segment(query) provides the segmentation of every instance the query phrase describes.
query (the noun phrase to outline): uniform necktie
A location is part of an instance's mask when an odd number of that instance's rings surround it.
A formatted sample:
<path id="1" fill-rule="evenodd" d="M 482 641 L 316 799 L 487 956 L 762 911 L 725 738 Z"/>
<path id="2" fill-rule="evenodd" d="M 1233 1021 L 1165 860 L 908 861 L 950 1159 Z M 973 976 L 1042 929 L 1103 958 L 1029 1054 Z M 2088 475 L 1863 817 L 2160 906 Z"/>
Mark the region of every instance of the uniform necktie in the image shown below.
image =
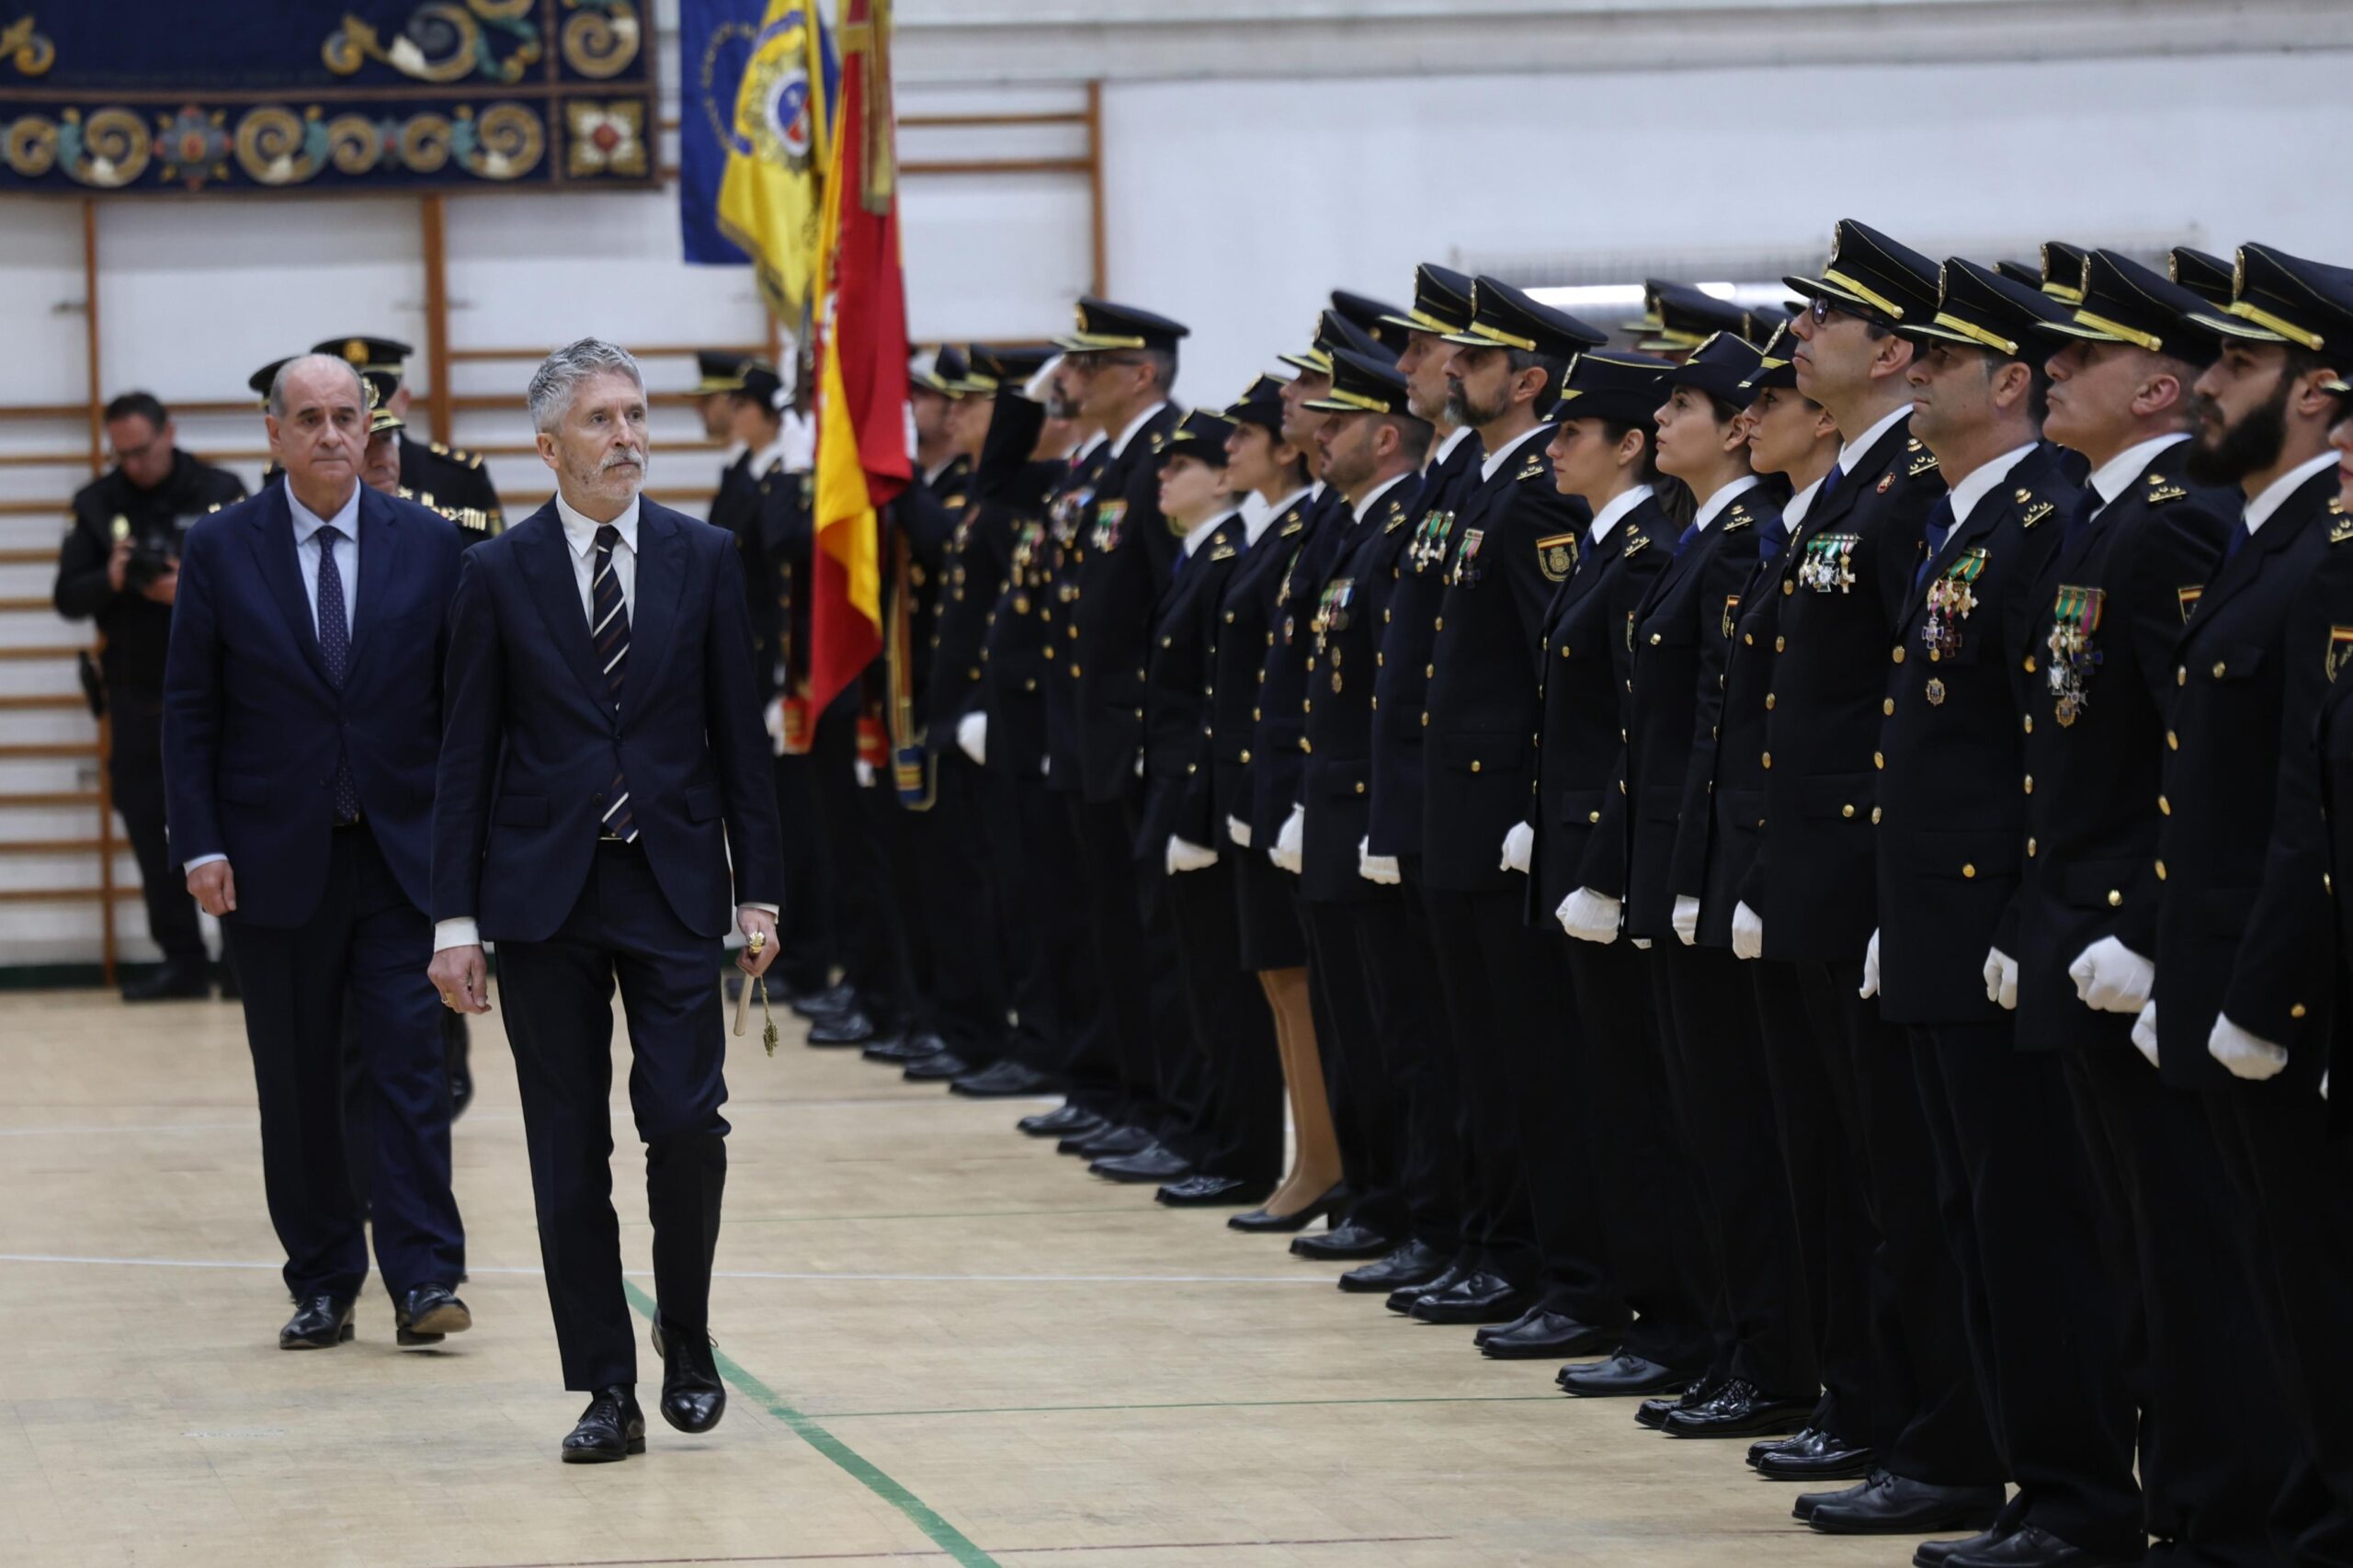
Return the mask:
<path id="1" fill-rule="evenodd" d="M 629 615 L 612 557 L 620 538 L 617 528 L 603 524 L 595 535 L 592 579 L 592 633 L 616 713 L 620 708 L 630 641 Z M 602 819 L 602 832 L 630 844 L 637 838 L 624 775 L 617 768 L 610 788 L 610 799 Z"/>
<path id="2" fill-rule="evenodd" d="M 2252 530 L 2243 522 L 2234 528 L 2227 540 L 2221 562 L 2226 565 L 2252 538 Z"/>
<path id="3" fill-rule="evenodd" d="M 1938 496 L 1932 508 L 1926 524 L 1926 550 L 1923 561 L 1915 575 L 1915 588 L 1927 581 L 1955 522 L 1955 514 L 1949 494 Z"/>
<path id="4" fill-rule="evenodd" d="M 340 694 L 346 683 L 350 653 L 350 627 L 346 607 L 345 592 L 334 551 L 345 535 L 332 525 L 322 527 L 314 535 L 321 551 L 316 586 L 319 645 L 331 686 Z M 361 805 L 348 761 L 347 745 L 339 739 L 337 758 L 332 784 L 332 799 L 338 825 L 358 822 Z"/>
<path id="5" fill-rule="evenodd" d="M 2073 547 L 2083 536 L 2106 503 L 2096 488 L 2087 486 L 2070 513 L 2063 530 L 2063 549 Z"/>
<path id="6" fill-rule="evenodd" d="M 1835 462 L 1823 480 L 1814 503 L 1816 509 L 1836 493 L 1846 475 L 1841 462 Z"/>
<path id="7" fill-rule="evenodd" d="M 1699 535 L 1701 530 L 1696 521 L 1695 522 L 1686 526 L 1678 537 L 1672 552 L 1673 558 L 1679 559 L 1688 547 Z"/>

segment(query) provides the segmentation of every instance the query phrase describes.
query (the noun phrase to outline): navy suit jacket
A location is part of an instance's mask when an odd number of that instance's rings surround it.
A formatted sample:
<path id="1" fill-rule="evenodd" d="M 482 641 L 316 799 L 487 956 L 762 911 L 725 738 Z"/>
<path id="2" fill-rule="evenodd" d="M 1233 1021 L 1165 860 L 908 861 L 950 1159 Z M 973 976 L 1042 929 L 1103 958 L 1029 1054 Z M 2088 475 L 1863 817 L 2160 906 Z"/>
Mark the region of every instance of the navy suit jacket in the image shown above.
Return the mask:
<path id="1" fill-rule="evenodd" d="M 329 684 L 298 561 L 286 488 L 273 483 L 257 495 L 201 518 L 185 539 L 165 672 L 164 752 L 172 854 L 179 864 L 210 854 L 227 855 L 236 881 L 237 918 L 263 927 L 296 927 L 313 916 L 324 892 L 337 746 L 346 747 L 364 818 L 402 891 L 422 910 L 427 906 L 436 756 L 441 727 L 441 661 L 464 538 L 453 524 L 425 507 L 361 487 L 351 653 L 342 691 Z"/>
<path id="2" fill-rule="evenodd" d="M 563 527 L 553 503 L 466 554 L 450 616 L 444 737 L 434 819 L 431 911 L 436 920 L 472 915 L 486 940 L 545 941 L 569 915 L 585 885 L 616 775 L 625 777 L 631 812 L 656 881 L 679 921 L 699 937 L 723 937 L 737 903 L 780 903 L 783 875 L 768 740 L 764 732 L 742 563 L 728 531 L 642 500 L 629 660 L 618 711 L 597 658 Z"/>

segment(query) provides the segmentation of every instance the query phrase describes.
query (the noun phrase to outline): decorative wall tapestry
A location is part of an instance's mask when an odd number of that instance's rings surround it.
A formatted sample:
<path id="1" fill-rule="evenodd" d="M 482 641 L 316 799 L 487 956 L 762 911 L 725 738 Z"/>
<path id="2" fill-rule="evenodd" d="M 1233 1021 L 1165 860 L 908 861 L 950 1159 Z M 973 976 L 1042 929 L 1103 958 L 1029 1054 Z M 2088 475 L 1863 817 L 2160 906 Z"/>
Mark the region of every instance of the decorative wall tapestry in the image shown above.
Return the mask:
<path id="1" fill-rule="evenodd" d="M 204 6 L 172 0 L 0 0 L 0 192 L 97 194 L 650 187 L 657 182 L 658 95 L 651 0 L 223 0 Z"/>

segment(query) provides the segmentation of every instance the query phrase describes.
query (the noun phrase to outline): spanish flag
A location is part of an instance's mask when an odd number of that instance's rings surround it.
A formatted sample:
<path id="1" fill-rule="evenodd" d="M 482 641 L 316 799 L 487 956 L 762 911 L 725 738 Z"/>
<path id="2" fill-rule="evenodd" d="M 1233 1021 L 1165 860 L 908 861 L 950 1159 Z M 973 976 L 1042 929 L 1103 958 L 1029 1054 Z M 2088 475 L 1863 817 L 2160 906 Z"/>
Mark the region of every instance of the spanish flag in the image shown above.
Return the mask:
<path id="1" fill-rule="evenodd" d="M 841 85 L 825 186 L 827 245 L 820 275 L 814 517 L 816 544 L 811 599 L 810 700 L 818 712 L 873 660 L 881 646 L 880 510 L 910 483 L 908 344 L 897 212 L 893 108 L 889 61 L 890 0 L 842 0 L 840 17 Z"/>
<path id="2" fill-rule="evenodd" d="M 824 24 L 814 0 L 770 0 L 737 86 L 727 157 L 716 205 L 718 228 L 751 257 L 763 295 L 779 320 L 796 332 L 806 319 L 825 234 L 823 179 L 830 160 L 829 136 L 834 81 Z"/>

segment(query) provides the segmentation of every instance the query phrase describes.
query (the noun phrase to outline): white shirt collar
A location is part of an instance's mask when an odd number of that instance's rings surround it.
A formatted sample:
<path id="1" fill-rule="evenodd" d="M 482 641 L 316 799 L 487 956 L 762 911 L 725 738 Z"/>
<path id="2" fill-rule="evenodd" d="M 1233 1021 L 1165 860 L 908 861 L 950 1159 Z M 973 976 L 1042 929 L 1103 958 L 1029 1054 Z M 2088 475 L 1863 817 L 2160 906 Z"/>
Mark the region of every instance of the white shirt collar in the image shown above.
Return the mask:
<path id="1" fill-rule="evenodd" d="M 1434 470 L 1446 461 L 1461 444 L 1475 434 L 1469 426 L 1454 427 L 1435 446 L 1426 464 L 1426 471 Z"/>
<path id="2" fill-rule="evenodd" d="M 752 455 L 748 472 L 755 478 L 764 477 L 779 465 L 788 463 L 790 440 L 788 432 L 780 426 L 777 438 Z"/>
<path id="3" fill-rule="evenodd" d="M 1214 517 L 1197 528 L 1184 535 L 1180 541 L 1183 553 L 1188 558 L 1194 555 L 1210 538 L 1231 518 L 1237 515 L 1237 511 L 1229 511 Z"/>
<path id="4" fill-rule="evenodd" d="M 1911 415 L 1912 405 L 1907 402 L 1898 405 L 1856 438 L 1842 445 L 1836 462 L 1843 473 L 1851 475 L 1855 465 L 1874 443 L 1897 423 Z"/>
<path id="5" fill-rule="evenodd" d="M 1319 477 L 1309 485 L 1309 494 L 1312 500 L 1320 501 L 1325 493 L 1326 487 L 1325 483 Z"/>
<path id="6" fill-rule="evenodd" d="M 2190 439 L 2187 432 L 2176 432 L 2139 443 L 2120 453 L 2094 472 L 2090 477 L 2090 486 L 2097 492 L 2103 506 L 2117 500 L 2131 483 L 2140 472 L 2161 451 Z"/>
<path id="7" fill-rule="evenodd" d="M 1253 517 L 1245 513 L 1245 525 L 1250 541 L 1255 543 L 1275 518 L 1282 515 L 1304 497 L 1312 497 L 1315 493 L 1313 487 L 1310 486 L 1293 492 L 1278 501 L 1267 506 L 1262 515 Z"/>
<path id="8" fill-rule="evenodd" d="M 1793 536 L 1802 525 L 1805 517 L 1821 489 L 1824 481 L 1819 479 L 1795 494 L 1780 511 L 1781 527 L 1787 534 Z"/>
<path id="9" fill-rule="evenodd" d="M 1635 485 L 1614 497 L 1596 515 L 1588 531 L 1593 541 L 1597 542 L 1605 539 L 1620 521 L 1654 494 L 1653 486 L 1645 483 Z"/>
<path id="10" fill-rule="evenodd" d="M 1098 430 L 1093 434 L 1072 453 L 1068 460 L 1074 469 L 1086 460 L 1097 448 L 1102 446 L 1108 440 L 1106 433 Z"/>
<path id="11" fill-rule="evenodd" d="M 749 444 L 737 438 L 730 442 L 722 454 L 721 460 L 722 470 L 732 467 L 750 450 Z"/>
<path id="12" fill-rule="evenodd" d="M 2245 525 L 2251 536 L 2272 516 L 2296 489 L 2338 460 L 2336 453 L 2332 449 L 2309 460 L 2282 476 L 2248 502 L 2244 514 Z"/>
<path id="13" fill-rule="evenodd" d="M 584 559 L 591 553 L 597 531 L 602 525 L 580 513 L 570 505 L 559 492 L 555 502 L 572 552 Z M 634 554 L 638 551 L 637 537 L 642 496 L 633 496 L 626 508 L 611 524 L 619 532 L 621 542 Z"/>
<path id="14" fill-rule="evenodd" d="M 1554 428 L 1552 425 L 1540 422 L 1519 435 L 1506 441 L 1498 449 L 1486 455 L 1482 463 L 1482 481 L 1491 479 L 1505 464 L 1515 451 L 1539 434 L 1549 436 Z"/>
<path id="15" fill-rule="evenodd" d="M 1353 509 L 1353 521 L 1360 521 L 1369 515 L 1381 496 L 1411 475 L 1402 473 L 1378 483 Z"/>
<path id="16" fill-rule="evenodd" d="M 313 513 L 296 495 L 290 484 L 284 486 L 292 518 L 296 545 L 307 542 L 320 528 L 332 525 L 341 531 L 343 537 L 356 541 L 358 518 L 362 485 L 355 481 L 351 494 L 333 517 L 323 518 Z"/>
<path id="17" fill-rule="evenodd" d="M 926 487 L 936 484 L 940 475 L 946 472 L 957 460 L 961 454 L 958 452 L 951 452 L 949 456 L 938 463 L 926 468 L 923 472 L 923 482 Z"/>
<path id="18" fill-rule="evenodd" d="M 2037 443 L 2029 442 L 1993 459 L 1969 473 L 1952 485 L 1951 499 L 1954 525 L 1958 527 L 1968 519 L 1978 504 L 2029 455 L 2037 449 Z"/>
<path id="19" fill-rule="evenodd" d="M 1121 457 L 1131 440 L 1143 426 L 1163 409 L 1169 406 L 1165 399 L 1153 404 L 1134 417 L 1120 433 L 1112 443 L 1111 451 L 1114 458 Z"/>
<path id="20" fill-rule="evenodd" d="M 1694 520 L 1695 527 L 1701 531 L 1705 530 L 1716 517 L 1739 496 L 1758 484 L 1758 477 L 1752 473 L 1741 477 L 1715 492 L 1698 506 Z"/>

